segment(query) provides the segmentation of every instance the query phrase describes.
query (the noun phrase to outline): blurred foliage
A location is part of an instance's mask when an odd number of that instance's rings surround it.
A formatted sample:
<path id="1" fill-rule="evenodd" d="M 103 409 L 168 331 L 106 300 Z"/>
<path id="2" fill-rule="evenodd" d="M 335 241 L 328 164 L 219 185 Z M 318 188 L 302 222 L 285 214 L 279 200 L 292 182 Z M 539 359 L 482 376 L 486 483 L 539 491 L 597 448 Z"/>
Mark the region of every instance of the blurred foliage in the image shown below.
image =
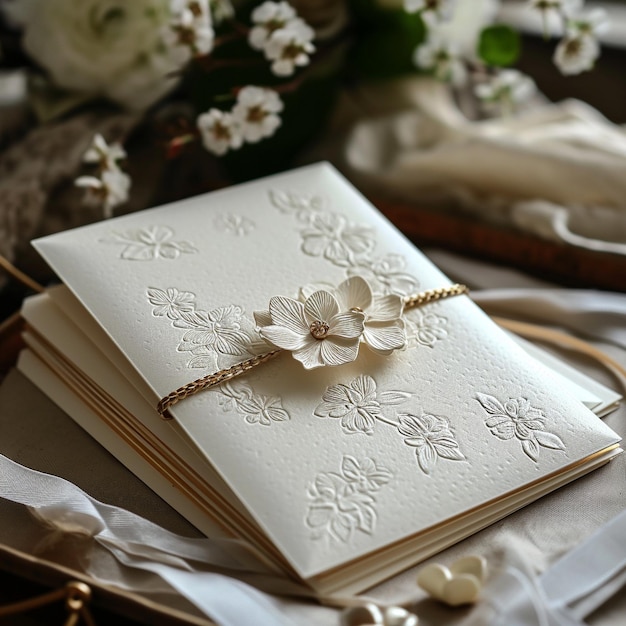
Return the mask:
<path id="1" fill-rule="evenodd" d="M 512 65 L 517 61 L 520 55 L 521 47 L 521 41 L 519 33 L 507 25 L 494 25 L 485 28 L 481 33 L 478 45 L 478 54 L 482 61 L 488 65 L 499 67 Z"/>
<path id="2" fill-rule="evenodd" d="M 350 53 L 350 62 L 349 73 L 357 80 L 383 80 L 410 73 L 414 74 L 418 71 L 412 61 L 414 50 L 425 39 L 426 29 L 420 16 L 416 13 L 410 14 L 404 11 L 400 2 L 397 8 L 383 6 L 375 0 L 351 0 L 350 5 L 355 35 L 353 48 Z"/>

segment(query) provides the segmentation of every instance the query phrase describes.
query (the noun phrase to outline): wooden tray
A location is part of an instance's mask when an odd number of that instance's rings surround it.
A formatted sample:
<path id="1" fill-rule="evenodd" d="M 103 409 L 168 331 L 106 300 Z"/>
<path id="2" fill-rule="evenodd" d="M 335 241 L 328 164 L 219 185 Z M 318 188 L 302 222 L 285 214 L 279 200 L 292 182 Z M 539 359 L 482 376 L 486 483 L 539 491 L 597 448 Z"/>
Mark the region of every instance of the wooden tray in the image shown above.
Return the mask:
<path id="1" fill-rule="evenodd" d="M 379 210 L 419 247 L 436 246 L 496 264 L 508 265 L 550 281 L 569 286 L 626 292 L 626 256 L 596 252 L 550 241 L 516 231 L 483 223 L 469 217 L 428 210 L 378 197 L 369 197 Z"/>

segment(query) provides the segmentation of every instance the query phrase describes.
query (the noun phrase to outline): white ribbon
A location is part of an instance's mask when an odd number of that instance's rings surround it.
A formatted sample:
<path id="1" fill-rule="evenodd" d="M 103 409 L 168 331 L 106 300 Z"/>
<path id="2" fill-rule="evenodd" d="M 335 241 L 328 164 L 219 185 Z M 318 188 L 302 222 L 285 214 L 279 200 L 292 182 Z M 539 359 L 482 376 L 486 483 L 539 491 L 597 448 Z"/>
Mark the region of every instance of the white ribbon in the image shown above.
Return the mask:
<path id="1" fill-rule="evenodd" d="M 539 577 L 535 577 L 524 563 L 509 567 L 492 579 L 484 589 L 482 602 L 462 624 L 464 626 L 584 626 L 583 619 L 607 600 L 626 584 L 626 510 L 596 532 L 590 538 L 564 556 Z"/>
<path id="2" fill-rule="evenodd" d="M 472 292 L 472 299 L 490 314 L 511 314 L 517 317 L 523 316 L 546 323 L 552 323 L 563 326 L 581 335 L 612 343 L 626 349 L 626 295 L 622 294 L 592 290 L 563 289 L 549 288 L 542 289 L 524 288 L 511 288 L 509 289 L 488 289 Z"/>
<path id="3" fill-rule="evenodd" d="M 255 626 L 282 626 L 288 624 L 287 618 L 277 610 L 271 597 L 241 581 L 223 575 L 196 569 L 193 562 L 241 571 L 251 571 L 267 576 L 268 570 L 238 542 L 223 540 L 195 539 L 180 537 L 128 511 L 99 502 L 66 480 L 25 468 L 0 454 L 0 497 L 31 507 L 38 517 L 55 530 L 91 538 L 106 549 L 123 565 L 156 574 L 221 626 L 234 626 L 245 623 L 254 615 Z M 524 564 L 506 569 L 488 583 L 483 592 L 483 600 L 463 623 L 464 626 L 585 626 L 581 620 L 604 602 L 626 583 L 626 510 L 575 549 L 567 554 L 537 579 Z"/>
<path id="4" fill-rule="evenodd" d="M 126 566 L 153 573 L 159 576 L 221 626 L 239 626 L 254 616 L 255 626 L 285 626 L 290 623 L 274 606 L 272 598 L 244 582 L 220 574 L 199 570 L 198 566 L 209 566 L 262 575 L 272 580 L 271 572 L 239 541 L 186 538 L 176 535 L 128 511 L 99 502 L 66 480 L 23 467 L 0 454 L 0 497 L 30 507 L 31 511 L 55 531 L 90 537 Z M 286 580 L 280 582 L 286 590 L 292 589 Z"/>

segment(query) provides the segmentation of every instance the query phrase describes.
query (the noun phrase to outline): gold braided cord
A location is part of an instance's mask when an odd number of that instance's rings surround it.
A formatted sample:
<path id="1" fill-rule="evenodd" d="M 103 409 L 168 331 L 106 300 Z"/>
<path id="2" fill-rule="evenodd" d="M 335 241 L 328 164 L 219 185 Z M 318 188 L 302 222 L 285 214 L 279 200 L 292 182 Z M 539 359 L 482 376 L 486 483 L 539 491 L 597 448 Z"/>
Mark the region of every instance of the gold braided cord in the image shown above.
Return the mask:
<path id="1" fill-rule="evenodd" d="M 460 295 L 464 295 L 469 293 L 469 289 L 466 285 L 460 284 L 455 284 L 448 287 L 433 289 L 421 292 L 417 294 L 405 297 L 405 308 L 412 308 L 447 298 Z"/>
<path id="2" fill-rule="evenodd" d="M 232 379 L 259 365 L 272 359 L 283 351 L 279 349 L 271 351 L 251 358 L 241 363 L 236 364 L 226 369 L 213 373 L 184 385 L 161 399 L 157 406 L 157 410 L 164 419 L 173 419 L 168 409 L 175 404 L 189 396 Z"/>
<path id="3" fill-rule="evenodd" d="M 269 352 L 258 355 L 239 363 L 186 384 L 162 398 L 157 405 L 157 411 L 165 420 L 173 419 L 168 409 L 187 397 L 230 380 L 274 358 L 284 351 L 280 349 L 276 349 Z M 404 302 L 405 308 L 415 308 L 433 302 L 451 297 L 469 293 L 469 289 L 466 285 L 455 284 L 448 287 L 432 289 L 405 297 Z"/>

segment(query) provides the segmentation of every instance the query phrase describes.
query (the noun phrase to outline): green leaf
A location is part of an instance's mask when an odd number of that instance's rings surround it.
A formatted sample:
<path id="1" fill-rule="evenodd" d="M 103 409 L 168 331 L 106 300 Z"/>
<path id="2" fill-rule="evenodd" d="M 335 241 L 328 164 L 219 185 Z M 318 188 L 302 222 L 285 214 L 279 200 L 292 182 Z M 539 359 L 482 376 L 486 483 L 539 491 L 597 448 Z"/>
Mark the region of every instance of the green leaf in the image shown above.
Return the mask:
<path id="1" fill-rule="evenodd" d="M 521 43 L 519 33 L 507 25 L 493 25 L 484 29 L 481 33 L 478 45 L 478 53 L 481 59 L 487 64 L 493 66 L 505 66 L 512 65 L 519 58 L 521 47 Z"/>

